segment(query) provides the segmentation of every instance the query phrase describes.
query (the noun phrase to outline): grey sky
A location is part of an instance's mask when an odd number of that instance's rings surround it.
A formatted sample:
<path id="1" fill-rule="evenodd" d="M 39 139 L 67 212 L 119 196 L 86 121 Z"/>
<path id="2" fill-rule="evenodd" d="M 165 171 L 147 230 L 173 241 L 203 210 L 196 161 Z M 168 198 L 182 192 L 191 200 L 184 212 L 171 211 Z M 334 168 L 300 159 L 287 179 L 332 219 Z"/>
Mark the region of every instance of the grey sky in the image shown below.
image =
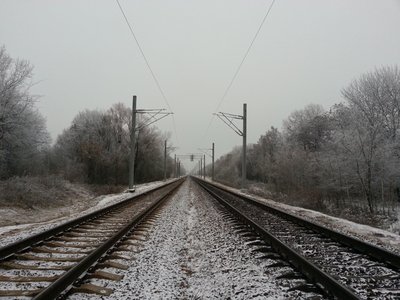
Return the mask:
<path id="1" fill-rule="evenodd" d="M 222 111 L 241 114 L 242 102 L 248 102 L 248 143 L 254 142 L 272 125 L 280 128 L 282 120 L 292 111 L 310 103 L 320 103 L 326 108 L 340 100 L 340 90 L 360 74 L 380 66 L 400 64 L 400 2 L 393 0 L 347 0 L 321 1 L 277 0 L 240 73 L 221 107 Z M 32 91 L 43 96 L 38 106 L 45 117 L 53 139 L 67 127 L 78 112 L 85 109 L 107 109 L 115 102 L 122 102 L 130 106 L 132 94 L 138 95 L 138 108 L 167 108 L 131 36 L 115 1 L 50 1 L 34 0 L 28 1 L 0 0 L 0 44 L 4 44 L 11 56 L 28 59 L 35 67 L 35 80 L 40 82 Z M 206 135 L 206 130 L 211 117 L 261 21 L 271 1 L 247 0 L 158 1 L 154 0 L 138 1 L 119 0 L 160 82 L 175 115 L 178 137 L 177 141 L 170 118 L 159 122 L 158 127 L 173 134 L 172 142 L 181 148 L 176 152 L 183 154 L 207 147 L 215 140 L 217 157 L 227 152 L 234 146 L 241 143 L 240 138 L 218 119 L 214 119 Z"/>

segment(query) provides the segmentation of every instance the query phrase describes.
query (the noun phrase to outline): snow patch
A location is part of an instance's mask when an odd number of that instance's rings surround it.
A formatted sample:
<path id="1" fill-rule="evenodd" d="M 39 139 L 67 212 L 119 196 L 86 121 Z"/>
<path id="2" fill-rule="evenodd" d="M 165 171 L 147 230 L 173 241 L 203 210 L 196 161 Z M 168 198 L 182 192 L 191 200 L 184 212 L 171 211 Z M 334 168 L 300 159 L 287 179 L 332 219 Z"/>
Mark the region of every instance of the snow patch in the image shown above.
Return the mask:
<path id="1" fill-rule="evenodd" d="M 357 223 L 343 219 L 331 216 L 315 211 L 277 202 L 270 199 L 266 199 L 247 192 L 242 192 L 241 190 L 234 188 L 215 182 L 212 182 L 215 184 L 239 194 L 252 198 L 262 203 L 268 204 L 272 207 L 278 208 L 293 215 L 302 217 L 310 221 L 317 223 L 326 227 L 357 238 L 366 241 L 383 248 L 400 254 L 400 235 L 370 226 Z M 400 226 L 400 221 L 393 226 Z"/>
<path id="2" fill-rule="evenodd" d="M 165 183 L 166 182 L 160 181 L 153 182 L 137 185 L 135 193 L 123 193 L 107 195 L 104 195 L 91 199 L 91 207 L 87 209 L 82 209 L 82 205 L 75 204 L 65 209 L 51 210 L 41 211 L 33 210 L 29 212 L 24 210 L 19 213 L 30 213 L 38 215 L 46 214 L 46 218 L 51 219 L 48 221 L 17 225 L 12 225 L 0 227 L 0 247 L 2 247 L 32 235 L 36 234 L 54 227 L 68 221 L 82 216 L 102 208 L 125 200 L 131 197 L 145 192 Z M 0 215 L 3 217 L 7 213 L 18 211 L 17 209 L 7 209 L 5 210 L 0 210 Z"/>

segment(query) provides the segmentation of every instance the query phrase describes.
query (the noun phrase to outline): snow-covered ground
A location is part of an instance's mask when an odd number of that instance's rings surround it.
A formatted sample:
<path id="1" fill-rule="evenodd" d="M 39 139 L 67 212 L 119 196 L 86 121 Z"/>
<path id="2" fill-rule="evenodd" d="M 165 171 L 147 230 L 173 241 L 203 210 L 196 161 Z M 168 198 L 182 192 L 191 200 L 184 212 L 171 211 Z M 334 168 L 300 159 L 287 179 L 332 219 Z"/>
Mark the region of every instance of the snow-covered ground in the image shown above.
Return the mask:
<path id="1" fill-rule="evenodd" d="M 258 201 L 280 209 L 290 213 L 294 215 L 303 217 L 303 218 L 323 225 L 327 227 L 371 243 L 394 252 L 400 253 L 400 236 L 391 232 L 366 225 L 360 224 L 343 219 L 334 217 L 318 212 L 311 210 L 293 206 L 277 202 L 244 192 L 238 189 L 233 188 L 214 182 L 216 184 L 242 195 L 248 196 Z"/>
<path id="2" fill-rule="evenodd" d="M 302 299 L 296 292 L 287 293 L 287 287 L 275 280 L 280 271 L 266 269 L 266 263 L 260 260 L 243 238 L 233 230 L 231 225 L 219 212 L 218 208 L 196 184 L 188 180 L 161 211 L 139 251 L 133 253 L 134 259 L 122 262 L 129 265 L 129 271 L 115 270 L 110 271 L 125 275 L 124 279 L 116 282 L 106 281 L 101 282 L 115 292 L 105 299 L 225 299 L 230 297 L 236 299 L 281 299 L 285 298 Z M 240 190 L 224 186 L 232 191 L 244 194 L 272 206 L 336 230 L 400 253 L 400 236 L 383 230 L 333 217 L 311 210 L 295 207 L 241 192 Z M 47 222 L 4 227 L 0 228 L 0 246 L 4 245 L 49 228 L 97 209 L 130 198 L 132 194 L 123 193 L 95 198 L 96 205 L 84 211 L 76 211 L 70 215 Z M 164 183 L 154 182 L 138 186 L 136 194 L 141 193 Z M 70 299 L 90 299 L 99 297 L 80 294 L 73 294 Z"/>
<path id="3" fill-rule="evenodd" d="M 132 246 L 138 252 L 130 255 L 134 258 L 123 263 L 129 265 L 129 270 L 117 272 L 126 276 L 118 282 L 95 280 L 91 282 L 114 290 L 112 295 L 103 299 L 303 299 L 314 294 L 296 291 L 288 292 L 290 283 L 275 278 L 286 271 L 288 267 L 272 268 L 265 267 L 272 262 L 267 259 L 259 259 L 260 253 L 254 252 L 243 237 L 234 231 L 232 224 L 223 217 L 214 200 L 210 200 L 209 196 L 191 180 L 187 180 L 161 211 L 139 252 L 136 246 Z M 98 296 L 92 296 L 85 294 L 74 294 L 69 299 L 98 299 Z"/>
<path id="4" fill-rule="evenodd" d="M 25 206 L 20 203 L 14 203 L 7 206 L 0 206 L 0 226 L 7 226 L 50 221 L 59 218 L 67 216 L 78 211 L 84 210 L 96 204 L 96 199 L 92 191 L 89 190 L 87 186 L 56 178 L 55 181 L 60 185 L 55 188 L 51 186 L 44 186 L 37 183 L 38 178 L 32 178 L 26 177 L 16 182 L 24 187 L 17 191 L 16 197 L 21 196 L 27 198 L 19 202 L 25 201 Z M 4 189 L 8 182 L 0 182 Z M 33 199 L 42 204 L 41 205 L 32 203 Z M 12 186 L 11 191 L 19 187 Z M 43 205 L 47 200 L 49 205 Z M 48 176 L 44 180 L 49 182 Z M 42 195 L 43 199 L 35 199 L 36 198 L 41 198 Z M 0 194 L 0 199 L 3 198 Z"/>
<path id="5" fill-rule="evenodd" d="M 40 214 L 46 213 L 49 221 L 0 227 L 0 247 L 2 247 L 16 241 L 51 228 L 70 220 L 84 215 L 109 205 L 122 201 L 131 197 L 149 190 L 165 183 L 166 182 L 161 181 L 152 182 L 139 185 L 137 185 L 135 193 L 123 193 L 100 196 L 90 200 L 92 204 L 90 208 L 82 210 L 82 205 L 76 202 L 67 209 L 62 209 L 61 211 L 64 215 L 60 217 L 60 211 L 52 210 L 43 212 L 36 210 L 24 211 L 27 213 L 39 215 Z M 6 213 L 5 210 L 0 210 L 0 216 L 2 216 Z M 31 219 L 35 217 L 31 215 Z"/>

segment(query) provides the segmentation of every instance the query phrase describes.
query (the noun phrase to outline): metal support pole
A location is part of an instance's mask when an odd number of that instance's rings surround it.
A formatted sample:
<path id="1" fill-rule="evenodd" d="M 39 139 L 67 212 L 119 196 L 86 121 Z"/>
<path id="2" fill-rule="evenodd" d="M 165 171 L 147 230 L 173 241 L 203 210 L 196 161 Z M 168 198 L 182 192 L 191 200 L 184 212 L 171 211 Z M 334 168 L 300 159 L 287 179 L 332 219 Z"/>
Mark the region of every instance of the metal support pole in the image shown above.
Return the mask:
<path id="1" fill-rule="evenodd" d="M 177 176 L 177 158 L 175 153 L 174 164 L 174 178 L 178 177 Z"/>
<path id="2" fill-rule="evenodd" d="M 200 177 L 203 177 L 203 158 L 201 158 L 200 161 Z"/>
<path id="3" fill-rule="evenodd" d="M 136 118 L 136 103 L 137 99 L 136 96 L 133 96 L 132 111 L 132 116 L 130 138 L 130 153 L 129 174 L 129 189 L 130 191 L 134 191 L 134 177 L 135 157 L 135 138 Z"/>
<path id="4" fill-rule="evenodd" d="M 180 162 L 178 159 L 178 177 L 182 176 L 181 175 L 180 172 L 181 174 L 180 166 Z"/>
<path id="5" fill-rule="evenodd" d="M 212 146 L 212 181 L 214 181 L 214 158 L 215 146 L 213 141 Z"/>
<path id="6" fill-rule="evenodd" d="M 166 181 L 167 171 L 167 140 L 165 140 L 164 145 L 164 181 Z"/>
<path id="7" fill-rule="evenodd" d="M 202 156 L 204 157 L 203 160 L 203 179 L 205 179 L 206 175 L 206 163 L 205 154 Z"/>
<path id="8" fill-rule="evenodd" d="M 246 154 L 247 134 L 247 105 L 245 102 L 243 105 L 243 140 L 242 159 L 242 172 L 241 189 L 244 189 L 246 184 Z"/>

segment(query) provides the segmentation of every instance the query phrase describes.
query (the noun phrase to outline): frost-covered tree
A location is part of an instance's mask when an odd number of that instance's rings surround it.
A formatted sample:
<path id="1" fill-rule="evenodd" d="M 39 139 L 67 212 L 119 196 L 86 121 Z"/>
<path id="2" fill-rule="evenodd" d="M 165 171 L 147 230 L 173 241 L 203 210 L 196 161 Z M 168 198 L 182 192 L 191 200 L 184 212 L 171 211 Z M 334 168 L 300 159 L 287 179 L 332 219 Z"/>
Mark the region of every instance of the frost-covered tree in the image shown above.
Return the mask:
<path id="1" fill-rule="evenodd" d="M 38 99 L 29 92 L 32 86 L 33 68 L 29 61 L 11 58 L 3 45 L 0 49 L 0 178 L 7 178 L 11 176 L 39 172 L 43 167 L 42 161 L 43 155 L 43 151 L 49 147 L 49 135 L 46 128 L 44 119 L 35 107 L 35 100 Z"/>
<path id="2" fill-rule="evenodd" d="M 126 184 L 129 164 L 131 116 L 131 109 L 119 103 L 114 105 L 107 111 L 87 110 L 79 113 L 74 119 L 71 126 L 58 137 L 53 153 L 56 164 L 55 169 L 69 179 L 100 184 Z M 144 182 L 158 180 L 163 177 L 163 153 L 164 139 L 159 131 L 154 127 L 140 127 L 141 119 L 138 120 L 140 130 L 136 133 L 137 137 L 136 149 L 135 178 L 137 182 Z M 168 164 L 171 170 L 172 159 L 168 157 Z"/>
<path id="3" fill-rule="evenodd" d="M 335 113 L 336 127 L 335 136 L 337 145 L 339 149 L 339 154 L 342 153 L 341 158 L 345 161 L 347 166 L 343 166 L 344 169 L 351 169 L 346 173 L 350 175 L 346 181 L 353 182 L 352 174 L 358 179 L 358 186 L 366 198 L 370 210 L 373 211 L 374 203 L 373 178 L 377 175 L 375 171 L 377 167 L 377 155 L 379 148 L 386 143 L 383 137 L 381 124 L 377 121 L 371 122 L 363 118 L 359 111 L 353 107 L 341 106 L 337 106 Z"/>
<path id="4" fill-rule="evenodd" d="M 248 157 L 248 175 L 249 179 L 257 179 L 266 183 L 277 185 L 277 159 L 278 154 L 282 147 L 283 143 L 282 136 L 277 128 L 271 127 L 265 134 L 260 137 L 257 143 L 253 145 L 249 152 Z"/>
<path id="5" fill-rule="evenodd" d="M 339 141 L 347 155 L 348 160 L 355 170 L 364 195 L 372 212 L 376 201 L 384 198 L 384 185 L 390 185 L 398 190 L 400 171 L 394 172 L 393 166 L 398 166 L 398 149 L 400 122 L 400 71 L 398 67 L 393 67 L 382 67 L 372 72 L 361 75 L 359 79 L 353 80 L 342 92 L 344 98 L 347 102 L 347 106 L 343 106 L 337 111 L 338 131 L 340 136 Z"/>
<path id="6" fill-rule="evenodd" d="M 231 152 L 227 154 L 222 156 L 215 161 L 215 177 L 216 179 L 228 184 L 237 185 L 240 183 L 241 157 L 241 147 L 235 147 Z"/>
<path id="7" fill-rule="evenodd" d="M 342 90 L 344 102 L 335 105 L 327 112 L 319 105 L 311 104 L 290 114 L 283 124 L 282 133 L 273 128 L 260 137 L 259 141 L 249 149 L 248 162 L 248 179 L 266 183 L 269 188 L 276 191 L 307 198 L 311 204 L 320 199 L 333 199 L 349 201 L 364 202 L 371 213 L 375 212 L 378 207 L 400 199 L 400 69 L 396 66 L 378 68 L 372 72 L 361 75 Z M 235 151 L 222 158 L 219 172 L 221 180 L 235 181 L 232 175 L 236 172 L 236 160 L 228 159 L 234 157 Z"/>
<path id="8" fill-rule="evenodd" d="M 303 109 L 295 111 L 284 121 L 284 129 L 286 137 L 290 142 L 300 144 L 304 150 L 313 151 L 318 150 L 321 146 L 329 137 L 330 130 L 329 125 L 329 120 L 322 106 L 314 104 L 310 104 Z"/>
<path id="9" fill-rule="evenodd" d="M 398 136 L 400 127 L 400 69 L 396 66 L 379 68 L 374 71 L 362 75 L 357 79 L 353 80 L 347 87 L 342 90 L 342 95 L 348 103 L 351 108 L 358 113 L 363 120 L 371 127 L 380 128 L 384 131 L 387 138 L 394 139 Z"/>

